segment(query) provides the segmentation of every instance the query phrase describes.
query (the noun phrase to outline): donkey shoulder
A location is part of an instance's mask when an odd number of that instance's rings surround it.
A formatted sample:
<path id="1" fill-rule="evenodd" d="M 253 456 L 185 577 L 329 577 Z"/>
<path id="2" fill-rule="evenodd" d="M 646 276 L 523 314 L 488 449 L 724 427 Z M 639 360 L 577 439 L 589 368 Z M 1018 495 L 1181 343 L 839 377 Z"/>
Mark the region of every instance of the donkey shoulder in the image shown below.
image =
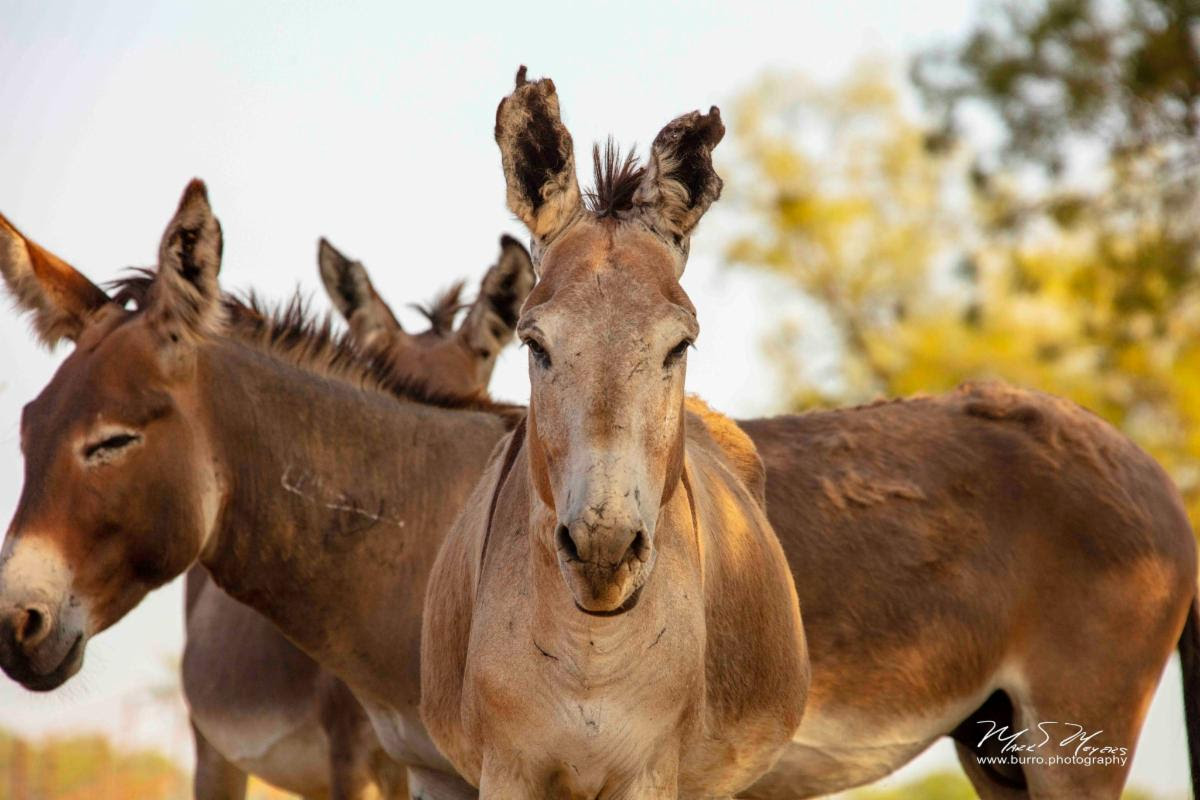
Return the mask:
<path id="1" fill-rule="evenodd" d="M 712 409 L 704 400 L 690 394 L 685 401 L 685 408 L 689 418 L 687 433 L 689 441 L 716 452 L 742 482 L 760 507 L 766 508 L 766 471 L 755 444 L 734 420 Z"/>

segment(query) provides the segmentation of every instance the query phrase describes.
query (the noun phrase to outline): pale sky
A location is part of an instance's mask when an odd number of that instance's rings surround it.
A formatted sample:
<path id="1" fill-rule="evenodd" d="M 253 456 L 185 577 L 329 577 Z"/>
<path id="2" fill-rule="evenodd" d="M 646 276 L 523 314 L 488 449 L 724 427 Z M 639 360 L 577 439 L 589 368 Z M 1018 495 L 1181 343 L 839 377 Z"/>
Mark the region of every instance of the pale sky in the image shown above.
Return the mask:
<path id="1" fill-rule="evenodd" d="M 124 266 L 153 264 L 159 237 L 188 178 L 203 177 L 226 237 L 222 284 L 279 298 L 299 284 L 327 305 L 316 278 L 316 239 L 322 235 L 371 269 L 379 291 L 399 309 L 464 276 L 475 282 L 494 257 L 500 232 L 526 235 L 503 207 L 503 182 L 492 131 L 496 103 L 509 90 L 518 64 L 555 80 L 580 163 L 588 164 L 590 144 L 611 134 L 624 143 L 648 143 L 661 126 L 683 111 L 728 103 L 766 70 L 797 70 L 818 81 L 837 79 L 861 56 L 880 53 L 900 64 L 907 53 L 965 30 L 973 7 L 958 1 L 840 3 L 421 3 L 328 3 L 206 2 L 187 9 L 156 3 L 0 1 L 0 210 L 28 235 L 101 282 L 115 278 Z M 102 728 L 124 742 L 165 747 L 190 765 L 190 739 L 181 724 L 182 705 L 148 701 L 146 690 L 168 682 L 183 639 L 181 581 L 153 594 L 125 620 L 90 643 L 84 670 L 65 687 L 52 695 L 30 695 L 0 675 L 0 726 L 28 733 Z M 689 387 L 726 412 L 746 416 L 771 411 L 774 375 L 761 354 L 761 341 L 788 301 L 768 280 L 719 268 L 719 243 L 731 224 L 717 204 L 695 238 L 684 284 L 698 308 L 702 334 L 689 363 Z M 9 518 L 23 480 L 16 435 L 20 408 L 41 390 L 67 350 L 49 354 L 33 345 L 26 323 L 6 308 L 0 315 L 0 517 Z M 1185 796 L 1187 772 L 1178 669 L 1172 664 L 1153 707 L 1134 765 L 1132 783 Z M 528 397 L 524 357 L 510 348 L 492 381 L 494 395 L 518 401 Z M 952 749 L 943 743 L 901 775 L 954 763 Z M 419 325 L 406 311 L 401 322 Z"/>

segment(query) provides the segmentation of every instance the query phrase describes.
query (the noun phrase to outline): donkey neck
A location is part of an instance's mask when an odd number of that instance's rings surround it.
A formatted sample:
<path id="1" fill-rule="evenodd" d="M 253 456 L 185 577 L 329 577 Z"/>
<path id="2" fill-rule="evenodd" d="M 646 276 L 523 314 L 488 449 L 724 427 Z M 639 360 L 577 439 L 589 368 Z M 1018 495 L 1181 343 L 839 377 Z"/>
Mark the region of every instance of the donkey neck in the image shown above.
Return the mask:
<path id="1" fill-rule="evenodd" d="M 481 412 L 449 410 L 407 401 L 300 368 L 235 341 L 207 344 L 197 362 L 197 383 L 222 496 L 221 510 L 201 558 L 219 585 L 234 597 L 261 612 L 310 655 L 360 691 L 383 700 L 416 703 L 419 686 L 419 631 L 425 580 L 446 530 L 477 480 L 505 427 L 495 416 Z"/>

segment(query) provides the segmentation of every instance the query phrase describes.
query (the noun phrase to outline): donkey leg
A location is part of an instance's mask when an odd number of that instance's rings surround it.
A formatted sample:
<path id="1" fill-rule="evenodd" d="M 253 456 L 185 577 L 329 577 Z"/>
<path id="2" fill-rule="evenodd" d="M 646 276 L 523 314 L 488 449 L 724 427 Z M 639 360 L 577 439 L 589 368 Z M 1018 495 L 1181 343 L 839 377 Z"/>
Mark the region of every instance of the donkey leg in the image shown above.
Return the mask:
<path id="1" fill-rule="evenodd" d="M 1001 739 L 983 734 L 988 728 L 1009 731 L 1020 730 L 1017 712 L 1009 695 L 1004 690 L 996 690 L 981 705 L 948 734 L 954 742 L 959 761 L 977 793 L 985 800 L 1028 797 L 1028 791 L 1024 771 L 1015 754 L 1006 750 Z"/>
<path id="2" fill-rule="evenodd" d="M 375 744 L 373 731 L 363 709 L 345 684 L 331 676 L 327 676 L 320 689 L 320 717 L 329 745 L 329 800 L 365 800 L 373 785 L 371 757 Z"/>
<path id="3" fill-rule="evenodd" d="M 244 800 L 246 792 L 247 775 L 224 758 L 205 738 L 193 724 L 192 728 L 195 746 L 196 762 L 196 769 L 193 782 L 193 793 L 195 800 Z"/>
<path id="4" fill-rule="evenodd" d="M 381 800 L 411 800 L 409 788 L 408 770 L 405 766 L 394 761 L 380 748 L 373 753 L 371 760 L 371 772 Z"/>
<path id="5" fill-rule="evenodd" d="M 1086 580 L 1072 582 L 1065 573 L 1041 615 L 1031 615 L 1020 652 L 1001 681 L 1015 708 L 1018 727 L 1045 741 L 1036 750 L 1036 758 L 1023 760 L 1022 767 L 1030 795 L 1035 798 L 1119 798 L 1132 762 L 1145 716 L 1166 664 L 1178 642 L 1195 593 L 1194 550 L 1189 539 L 1184 570 L 1165 557 L 1133 559 L 1124 568 L 1088 575 Z"/>
<path id="6" fill-rule="evenodd" d="M 1038 798 L 1119 798 L 1127 778 L 1144 718 L 1160 677 L 1160 669 L 1137 671 L 1129 675 L 1097 658 L 1092 668 L 1098 672 L 1095 680 L 1082 679 L 1078 674 L 1055 675 L 1053 680 L 1031 680 L 1028 690 L 1015 693 L 1020 728 L 1028 727 L 1034 736 L 1041 730 L 1048 741 L 1037 753 L 1041 760 L 1025 762 L 1022 766 L 1030 797 Z"/>
<path id="7" fill-rule="evenodd" d="M 1038 718 L 1045 720 L 1068 720 L 1079 727 L 1055 726 L 1057 733 L 1082 731 L 1084 736 L 1101 731 L 1093 743 L 1118 748 L 1114 753 L 1088 758 L 1086 747 L 1078 752 L 1070 745 L 1057 748 L 1057 757 L 1070 759 L 1079 758 L 1076 762 L 1061 762 L 1031 763 L 1023 765 L 1030 796 L 1036 798 L 1119 798 L 1125 784 L 1146 709 L 1153 694 L 1151 689 L 1141 697 L 1124 699 L 1126 707 L 1114 705 L 1093 708 L 1091 713 L 1081 711 L 1056 713 L 1052 708 L 1034 712 Z"/>
<path id="8" fill-rule="evenodd" d="M 456 775 L 420 767 L 410 766 L 408 770 L 408 789 L 412 800 L 478 800 L 479 794 L 475 788 L 468 784 Z"/>
<path id="9" fill-rule="evenodd" d="M 365 800 L 369 795 L 373 782 L 365 764 L 365 760 L 357 750 L 353 741 L 338 740 L 331 735 L 330 740 L 330 783 L 329 800 Z"/>

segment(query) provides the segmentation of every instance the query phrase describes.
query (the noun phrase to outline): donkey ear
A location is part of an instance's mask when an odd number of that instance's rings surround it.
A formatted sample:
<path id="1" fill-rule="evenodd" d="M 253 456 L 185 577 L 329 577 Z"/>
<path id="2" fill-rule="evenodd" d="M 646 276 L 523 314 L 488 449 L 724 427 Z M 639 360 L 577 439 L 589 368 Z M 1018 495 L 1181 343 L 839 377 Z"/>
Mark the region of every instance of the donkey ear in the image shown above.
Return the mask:
<path id="1" fill-rule="evenodd" d="M 471 351 L 487 359 L 494 356 L 512 339 L 520 311 L 535 282 L 534 270 L 529 253 L 523 245 L 511 236 L 503 235 L 500 240 L 500 259 L 485 275 L 477 298 L 470 309 L 460 331 Z"/>
<path id="2" fill-rule="evenodd" d="M 348 258 L 331 245 L 325 238 L 319 240 L 318 262 L 320 274 L 325 288 L 331 300 L 348 324 L 353 336 L 360 346 L 367 347 L 376 343 L 383 334 L 403 334 L 401 326 L 390 309 L 377 294 L 363 265 Z"/>
<path id="3" fill-rule="evenodd" d="M 51 348 L 63 337 L 76 342 L 93 313 L 110 302 L 108 295 L 82 274 L 61 259 L 24 237 L 4 216 L 0 214 L 0 273 L 19 308 L 32 314 L 34 331 L 41 342 Z"/>
<path id="4" fill-rule="evenodd" d="M 686 240 L 706 210 L 720 195 L 723 183 L 712 167 L 711 152 L 724 136 L 725 130 L 718 107 L 713 106 L 707 115 L 696 111 L 678 117 L 661 130 L 654 140 L 643 180 L 634 196 L 634 203 L 649 225 L 686 252 Z"/>
<path id="5" fill-rule="evenodd" d="M 176 214 L 166 228 L 159 248 L 159 265 L 147 302 L 147 317 L 173 329 L 173 333 L 193 337 L 201 336 L 217 327 L 222 319 L 222 308 L 218 278 L 223 246 L 221 227 L 210 207 L 205 186 L 199 179 L 193 179 L 185 189 Z"/>
<path id="6" fill-rule="evenodd" d="M 581 208 L 581 196 L 576 174 L 572 138 L 560 118 L 559 104 L 554 84 L 549 78 L 530 82 L 526 81 L 526 68 L 522 65 L 517 73 L 515 90 L 500 102 L 496 116 L 495 137 L 500 149 L 506 182 L 508 207 L 529 229 L 537 241 L 551 238 L 571 221 Z"/>

